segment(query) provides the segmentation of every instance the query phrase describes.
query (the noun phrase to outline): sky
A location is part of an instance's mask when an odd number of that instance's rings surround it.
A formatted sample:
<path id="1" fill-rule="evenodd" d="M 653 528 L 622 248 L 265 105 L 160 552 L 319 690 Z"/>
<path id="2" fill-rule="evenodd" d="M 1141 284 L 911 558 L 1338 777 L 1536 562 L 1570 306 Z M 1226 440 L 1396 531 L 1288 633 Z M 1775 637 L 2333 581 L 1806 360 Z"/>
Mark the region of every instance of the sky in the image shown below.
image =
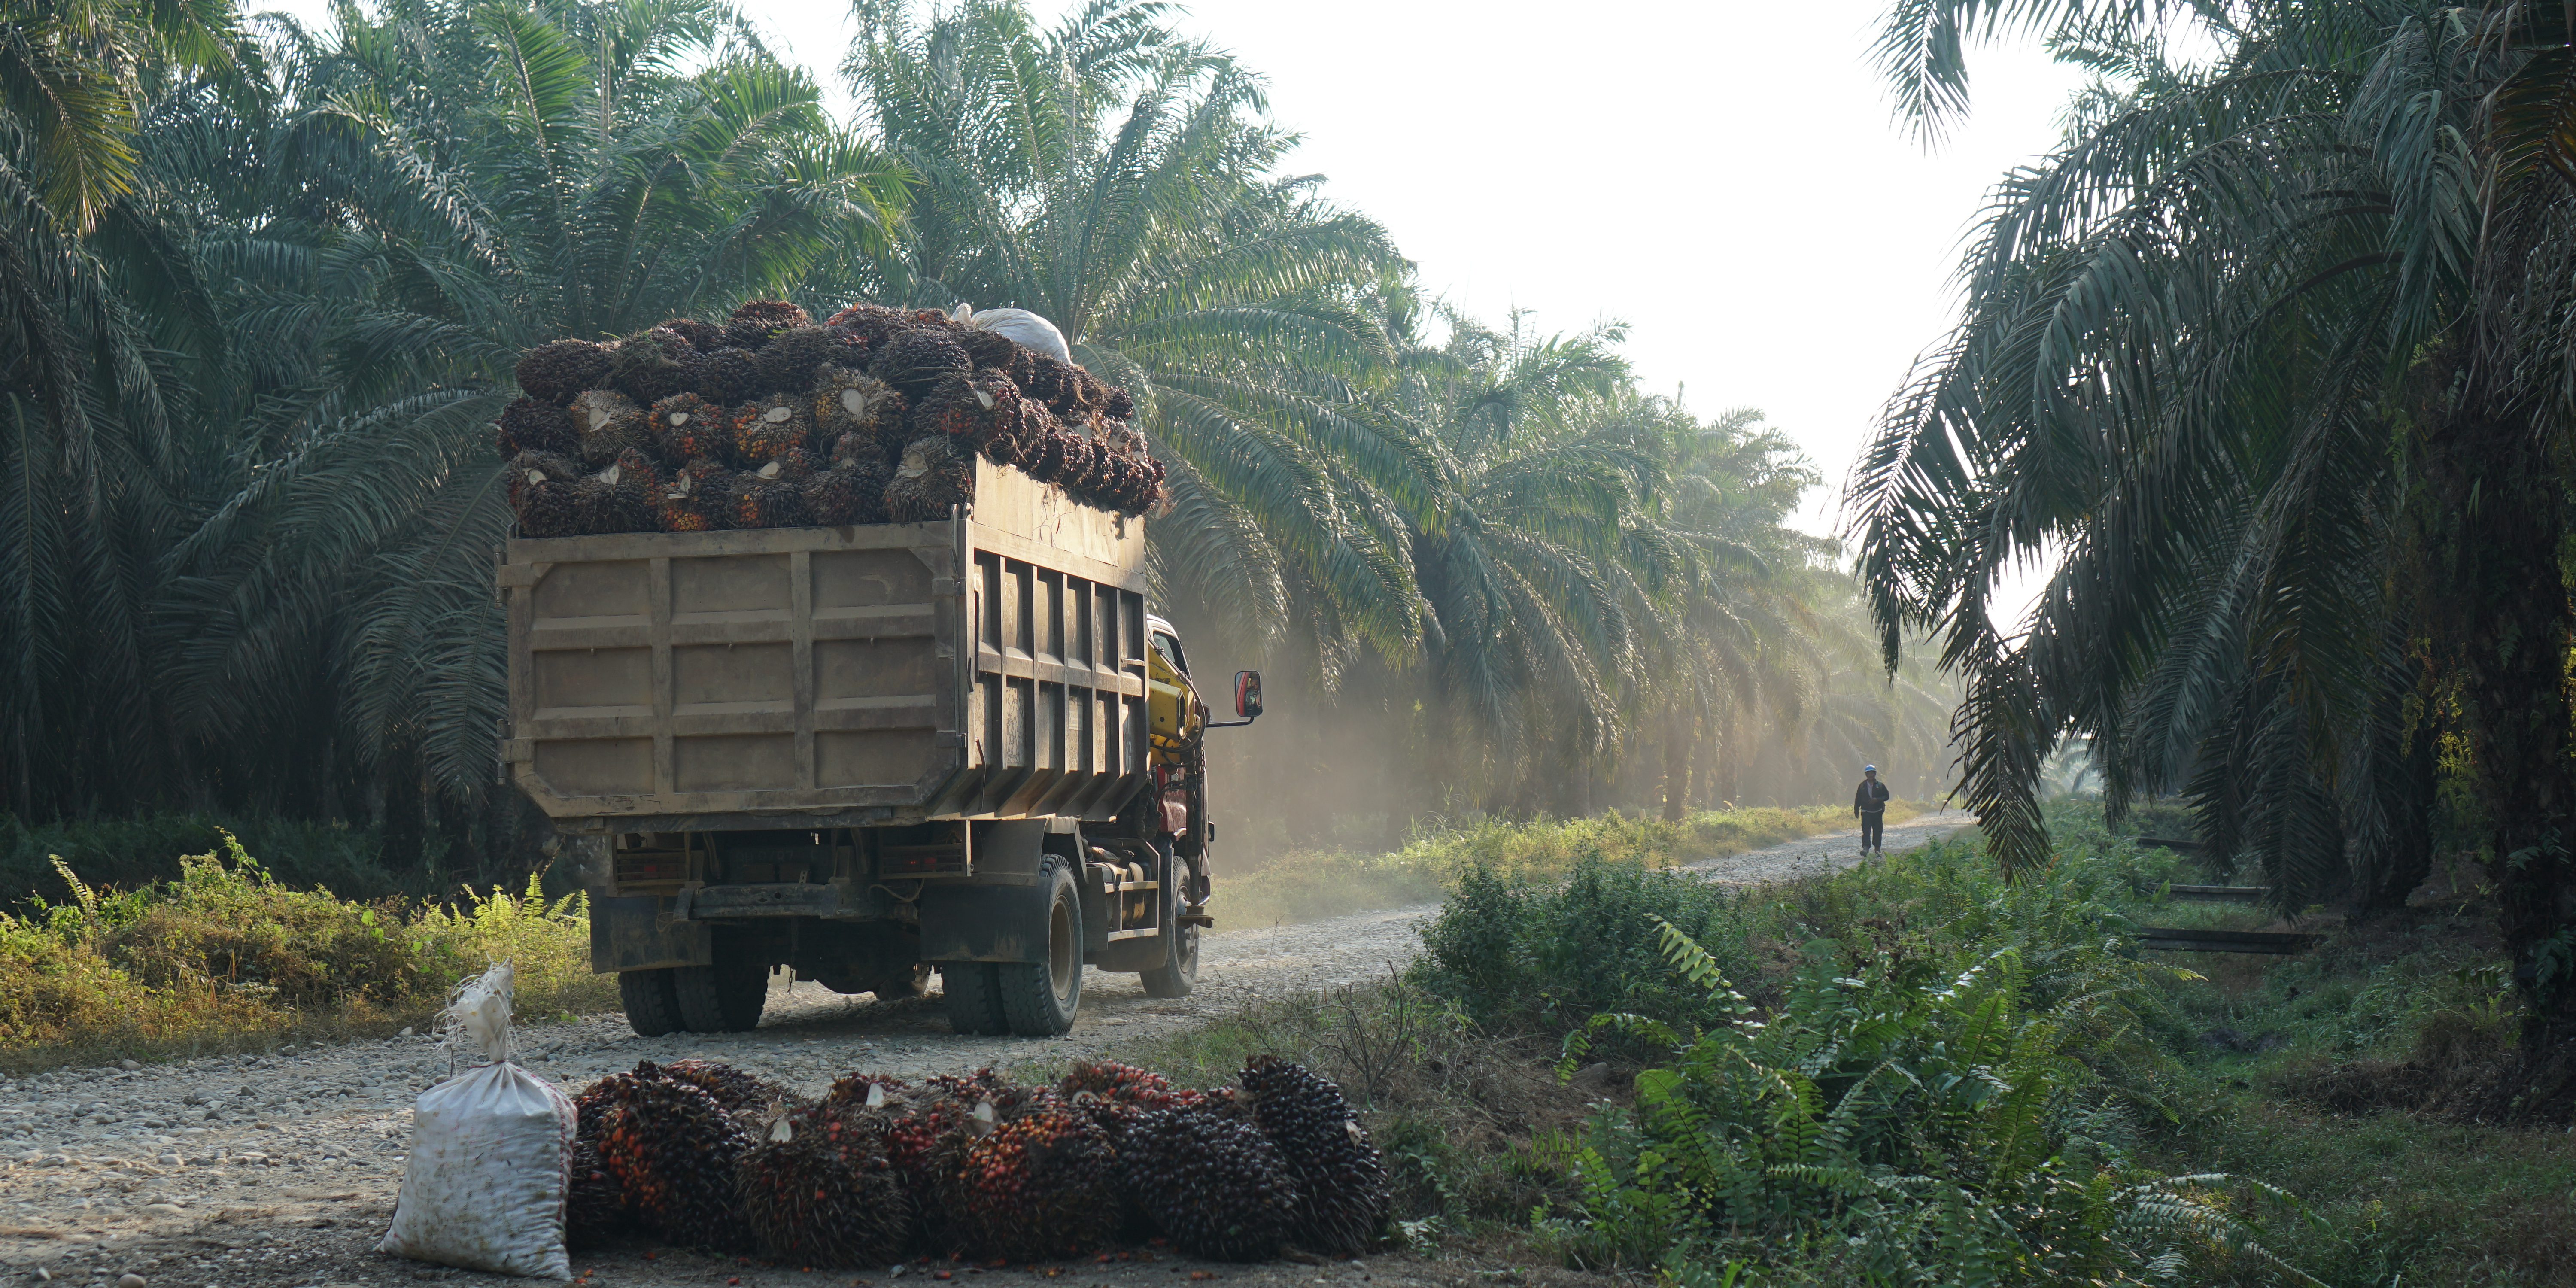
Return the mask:
<path id="1" fill-rule="evenodd" d="M 1810 532 L 1835 531 L 1840 489 L 1884 402 L 1952 318 L 1951 270 L 1992 182 L 2055 142 L 2057 111 L 2081 77 L 2030 47 L 1989 47 L 1972 58 L 1974 115 L 1936 147 L 1900 126 L 1867 58 L 1882 0 L 1603 2 L 1585 6 L 1387 0 L 1194 0 L 1179 21 L 1268 78 L 1273 116 L 1305 137 L 1289 166 L 1326 177 L 1327 195 L 1380 221 L 1418 266 L 1427 292 L 1497 323 L 1516 307 L 1541 335 L 1615 319 L 1631 328 L 1626 353 L 1652 389 L 1681 392 L 1702 415 L 1750 405 L 1797 440 L 1826 479 L 1797 519 Z M 844 0 L 744 0 L 743 7 L 782 55 L 809 66 L 846 107 L 834 70 L 852 33 Z M 324 0 L 276 6 L 318 23 Z M 1045 15 L 1069 10 L 1069 0 L 1032 0 Z"/>
<path id="2" fill-rule="evenodd" d="M 1652 389 L 1681 391 L 1703 415 L 1749 405 L 1796 438 L 1827 479 L 1799 518 L 1809 531 L 1832 531 L 1839 489 L 1881 406 L 1954 315 L 1949 276 L 1990 184 L 2008 168 L 2052 146 L 2059 107 L 2081 79 L 2032 48 L 1988 49 L 1971 63 L 1976 110 L 1964 129 L 1930 148 L 1899 126 L 1866 55 L 1883 0 L 1812 0 L 1808 3 L 1424 3 L 1414 0 L 1194 0 L 1180 25 L 1215 41 L 1268 80 L 1274 118 L 1305 136 L 1288 165 L 1327 178 L 1327 195 L 1380 221 L 1418 266 L 1426 291 L 1493 322 L 1518 307 L 1541 335 L 1615 318 L 1629 325 L 1628 356 Z M 780 50 L 828 74 L 850 37 L 845 6 L 823 0 L 750 5 Z M 1035 0 L 1041 12 L 1064 12 L 1062 0 Z"/>

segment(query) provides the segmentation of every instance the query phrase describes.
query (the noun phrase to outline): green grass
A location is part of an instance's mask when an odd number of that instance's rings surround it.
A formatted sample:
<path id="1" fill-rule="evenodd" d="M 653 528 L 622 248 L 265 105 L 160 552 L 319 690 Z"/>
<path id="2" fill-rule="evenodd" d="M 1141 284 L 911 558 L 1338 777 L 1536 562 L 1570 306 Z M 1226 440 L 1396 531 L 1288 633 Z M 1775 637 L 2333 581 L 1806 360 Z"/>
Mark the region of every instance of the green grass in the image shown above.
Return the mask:
<path id="1" fill-rule="evenodd" d="M 580 895 L 549 903 L 533 881 L 521 895 L 497 889 L 450 906 L 401 899 L 345 900 L 325 887 L 302 889 L 279 881 L 227 835 L 221 851 L 181 857 L 178 877 L 122 891 L 95 890 L 66 863 L 57 872 L 69 896 L 60 904 L 37 899 L 23 915 L 0 914 L 0 1069 L 14 1072 L 127 1058 L 148 1059 L 265 1047 L 284 1040 L 384 1033 L 429 1022 L 455 982 L 503 959 L 517 963 L 516 1010 L 526 1019 L 617 1008 L 614 980 L 589 972 L 587 910 Z"/>
<path id="2" fill-rule="evenodd" d="M 1437 901 L 1457 887 L 1462 874 L 1476 868 L 1512 879 L 1555 879 L 1571 873 L 1578 855 L 1666 868 L 1854 827 L 1847 807 L 1813 806 L 1794 809 L 1754 808 L 1697 812 L 1678 823 L 1610 814 L 1594 818 L 1516 823 L 1492 819 L 1421 825 L 1402 849 L 1384 854 L 1321 850 L 1292 851 L 1238 872 L 1219 867 L 1215 911 L 1219 931 L 1256 928 Z M 1893 800 L 1887 821 L 1898 824 L 1923 812 L 1919 804 Z"/>

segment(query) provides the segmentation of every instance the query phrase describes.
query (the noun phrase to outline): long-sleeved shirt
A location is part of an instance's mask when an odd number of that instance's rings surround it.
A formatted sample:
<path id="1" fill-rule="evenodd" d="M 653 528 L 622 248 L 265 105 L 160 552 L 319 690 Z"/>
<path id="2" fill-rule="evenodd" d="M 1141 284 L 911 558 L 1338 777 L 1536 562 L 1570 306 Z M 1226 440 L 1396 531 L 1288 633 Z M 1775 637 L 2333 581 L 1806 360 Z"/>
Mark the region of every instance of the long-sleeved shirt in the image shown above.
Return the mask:
<path id="1" fill-rule="evenodd" d="M 1856 814 L 1882 814 L 1892 794 L 1884 783 L 1873 778 L 1865 778 L 1860 783 L 1855 795 L 1854 810 Z"/>

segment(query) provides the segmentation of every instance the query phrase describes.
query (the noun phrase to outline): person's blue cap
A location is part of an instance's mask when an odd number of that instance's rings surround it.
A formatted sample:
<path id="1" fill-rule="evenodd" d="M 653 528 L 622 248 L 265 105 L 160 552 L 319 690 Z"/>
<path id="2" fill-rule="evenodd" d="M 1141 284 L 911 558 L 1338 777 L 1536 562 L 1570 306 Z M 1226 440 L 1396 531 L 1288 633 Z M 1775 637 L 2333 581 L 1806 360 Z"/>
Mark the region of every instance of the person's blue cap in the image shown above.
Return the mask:
<path id="1" fill-rule="evenodd" d="M 1865 765 L 1864 770 L 1866 772 L 1876 772 L 1876 768 L 1875 765 Z"/>

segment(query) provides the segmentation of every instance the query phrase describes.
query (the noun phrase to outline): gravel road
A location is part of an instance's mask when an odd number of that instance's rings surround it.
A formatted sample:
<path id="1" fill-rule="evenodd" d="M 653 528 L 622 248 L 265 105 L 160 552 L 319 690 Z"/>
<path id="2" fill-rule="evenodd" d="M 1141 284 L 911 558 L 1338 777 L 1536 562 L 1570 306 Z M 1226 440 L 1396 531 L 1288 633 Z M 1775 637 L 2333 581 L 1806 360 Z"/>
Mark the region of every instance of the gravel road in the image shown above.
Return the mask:
<path id="1" fill-rule="evenodd" d="M 451 1071 L 446 1055 L 429 1037 L 404 1037 L 145 1066 L 69 1070 L 0 1083 L 0 1281 L 112 1285 L 131 1273 L 151 1288 L 321 1288 L 447 1278 L 499 1283 L 495 1278 L 379 1257 L 370 1250 L 392 1212 L 415 1095 Z M 635 1038 L 618 1015 L 520 1029 L 521 1064 L 571 1091 L 639 1061 L 695 1057 L 727 1061 L 816 1095 L 851 1069 L 883 1070 L 905 1078 L 1109 1052 L 1260 1000 L 1376 980 L 1411 956 L 1435 903 L 1309 923 L 1214 934 L 1204 942 L 1198 991 L 1185 1000 L 1148 999 L 1131 975 L 1087 974 L 1082 1014 L 1072 1034 L 1052 1039 L 961 1037 L 950 1032 L 935 998 L 890 1004 L 841 997 L 811 985 L 775 984 L 762 1025 L 754 1033 Z M 1076 1275 L 1081 1285 L 1167 1283 L 1173 1274 L 1241 1280 L 1247 1285 L 1496 1283 L 1494 1268 L 1393 1256 L 1344 1265 L 1212 1266 L 1139 1252 L 1136 1260 L 993 1274 L 998 1279 Z M 577 1263 L 599 1269 L 592 1282 L 643 1285 L 869 1283 L 655 1250 L 640 1244 Z M 1715 881 L 1756 884 L 1822 873 L 1856 862 L 1852 833 L 1817 837 L 1691 865 Z M 1888 828 L 1887 844 L 1902 850 L 1963 825 L 1956 814 Z"/>

